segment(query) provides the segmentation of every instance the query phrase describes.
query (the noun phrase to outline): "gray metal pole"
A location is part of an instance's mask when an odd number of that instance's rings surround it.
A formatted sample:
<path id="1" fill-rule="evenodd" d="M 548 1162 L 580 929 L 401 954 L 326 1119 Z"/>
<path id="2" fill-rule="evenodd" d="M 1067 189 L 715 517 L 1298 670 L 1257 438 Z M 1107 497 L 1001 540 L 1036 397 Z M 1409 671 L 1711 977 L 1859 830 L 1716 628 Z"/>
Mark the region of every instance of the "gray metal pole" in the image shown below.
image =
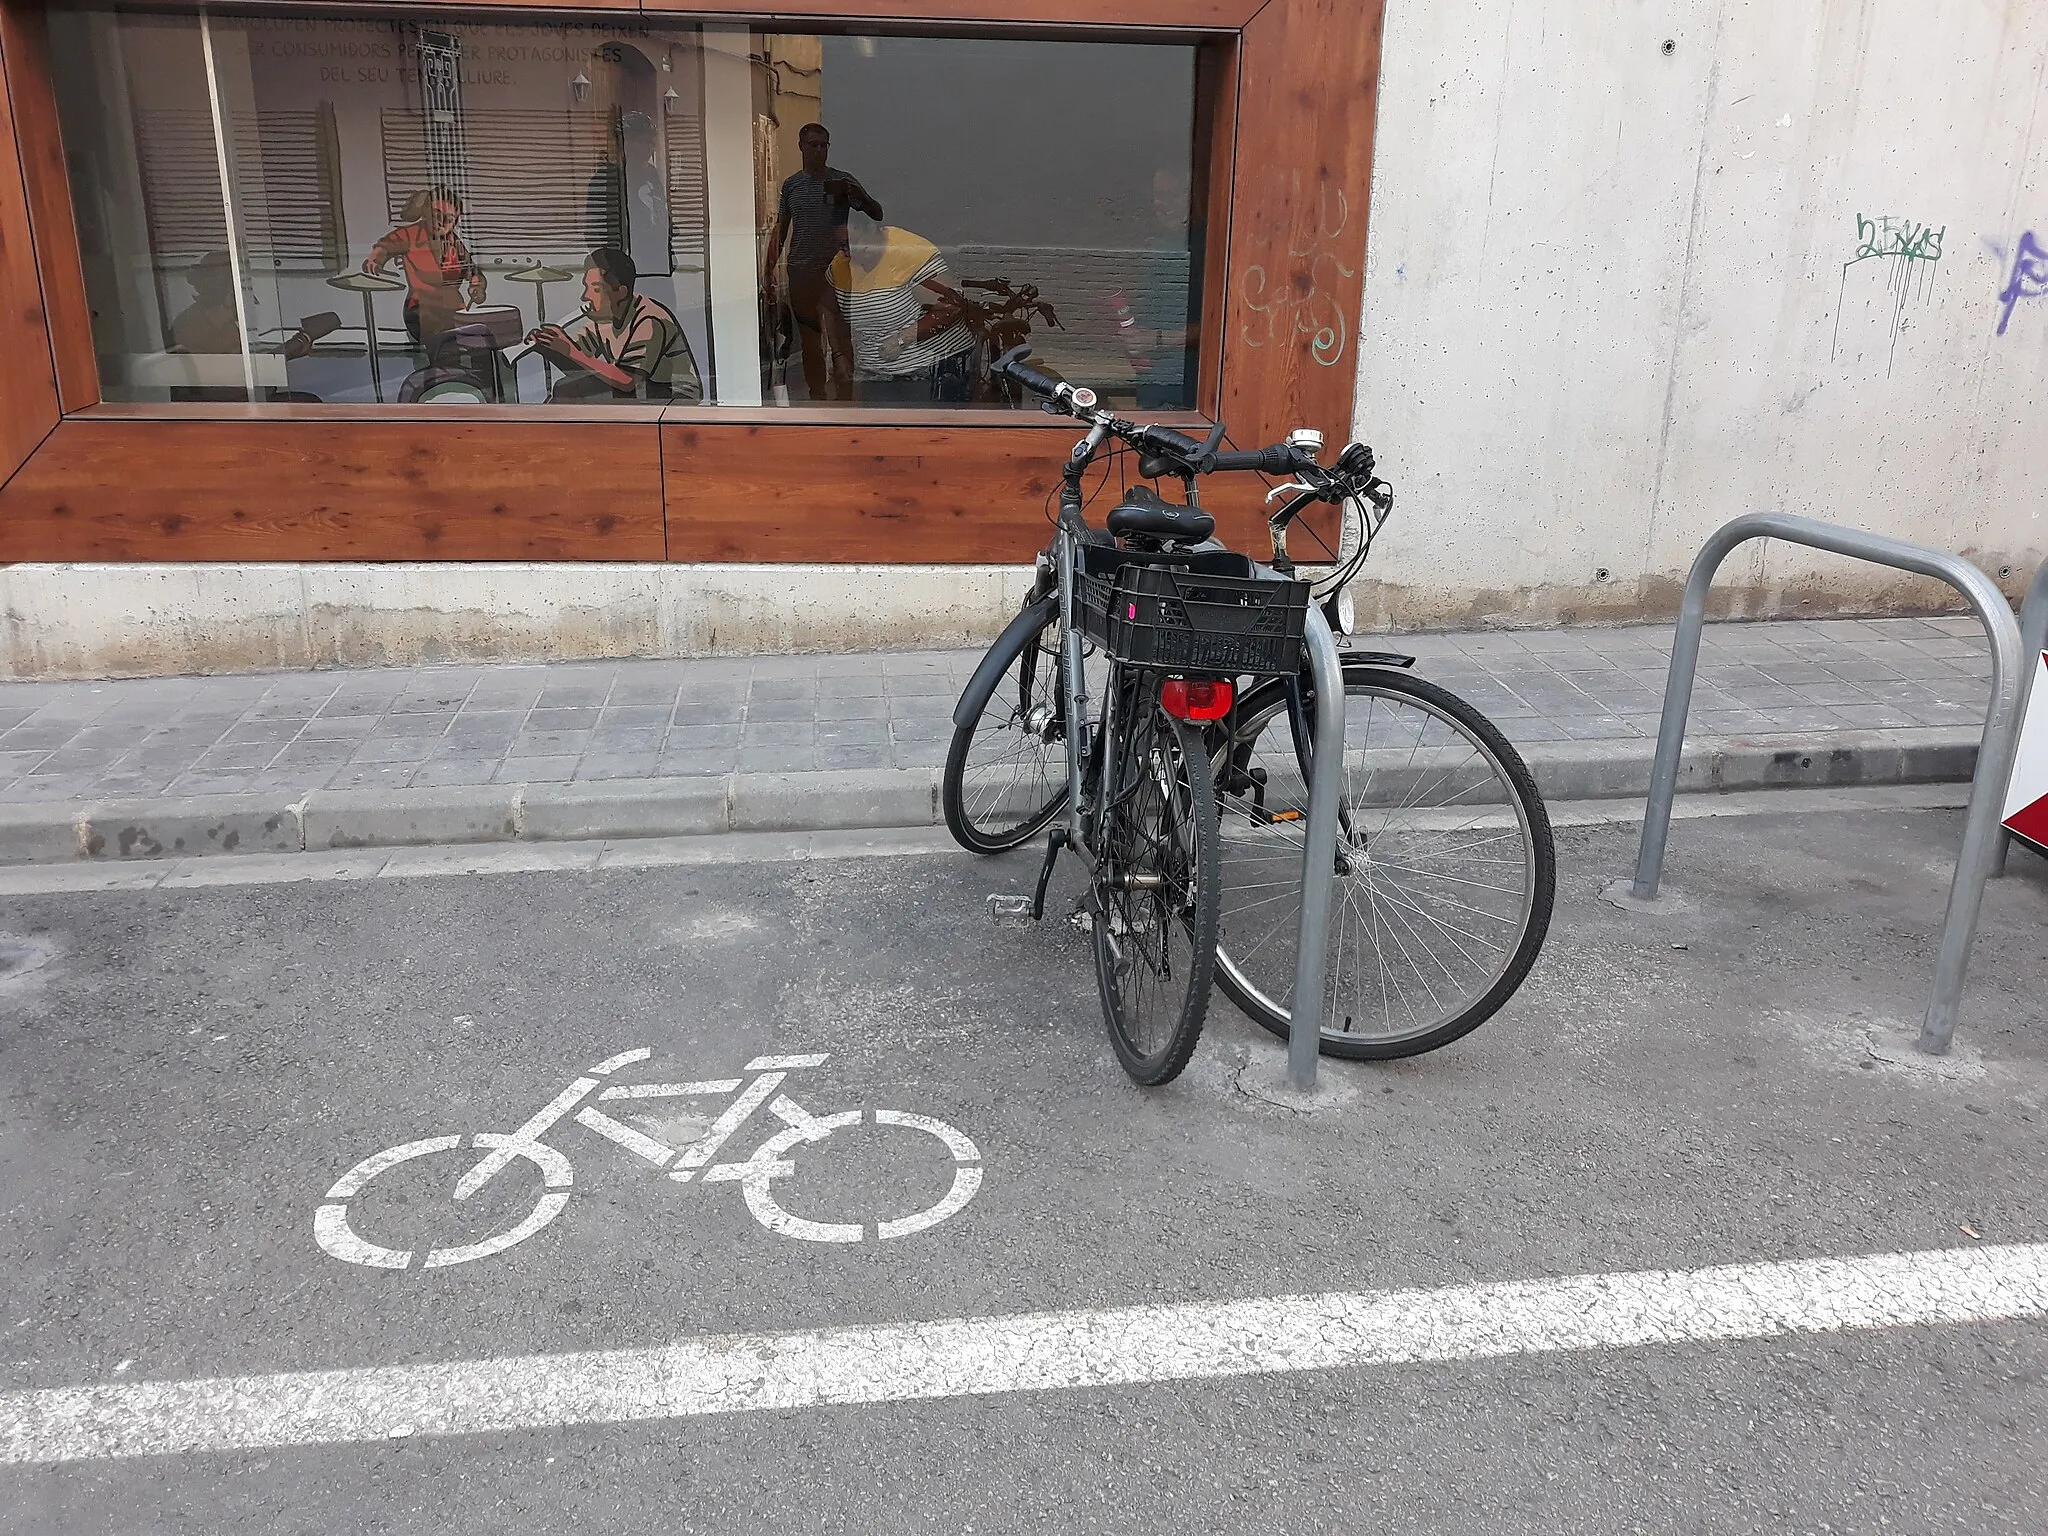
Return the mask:
<path id="1" fill-rule="evenodd" d="M 2042 653 L 2048 650 L 2048 559 L 2043 559 L 2023 601 L 2019 614 L 2021 679 L 2016 698 L 2016 720 L 2023 724 Z M 1993 866 L 1993 874 L 2003 874 L 2008 851 L 2015 837 L 2001 826 Z M 2015 749 L 2019 729 L 2015 726 Z"/>
<path id="2" fill-rule="evenodd" d="M 1339 797 L 1343 776 L 1345 697 L 1340 661 L 1331 630 L 1320 609 L 1311 604 L 1304 635 L 1315 693 L 1315 724 L 1304 855 L 1296 969 L 1291 1001 L 1287 1080 L 1291 1090 L 1306 1095 L 1316 1086 L 1339 816 Z"/>
<path id="3" fill-rule="evenodd" d="M 1657 894 L 1669 830 L 1670 814 L 1682 755 L 1683 739 L 1703 628 L 1706 594 L 1720 563 L 1736 544 L 1756 535 L 1740 530 L 1746 519 L 1738 519 L 1714 533 L 1693 563 L 1683 594 L 1675 632 L 1653 768 L 1632 893 L 1639 900 L 1653 899 Z"/>
<path id="4" fill-rule="evenodd" d="M 2019 630 L 2004 595 L 1982 571 L 1959 555 L 1872 533 L 1787 514 L 1761 513 L 1735 518 L 1712 535 L 1694 563 L 1682 601 L 1633 890 L 1640 900 L 1656 896 L 1682 747 L 1685 717 L 1695 674 L 1706 591 L 1719 564 L 1734 546 L 1751 538 L 1776 538 L 1941 579 L 1965 596 L 1985 628 L 1993 659 L 1991 695 L 1937 958 L 1933 990 L 1918 1042 L 1920 1051 L 1939 1055 L 1948 1051 L 1984 889 L 2004 841 L 2000 813 L 2017 739 L 2021 680 Z"/>

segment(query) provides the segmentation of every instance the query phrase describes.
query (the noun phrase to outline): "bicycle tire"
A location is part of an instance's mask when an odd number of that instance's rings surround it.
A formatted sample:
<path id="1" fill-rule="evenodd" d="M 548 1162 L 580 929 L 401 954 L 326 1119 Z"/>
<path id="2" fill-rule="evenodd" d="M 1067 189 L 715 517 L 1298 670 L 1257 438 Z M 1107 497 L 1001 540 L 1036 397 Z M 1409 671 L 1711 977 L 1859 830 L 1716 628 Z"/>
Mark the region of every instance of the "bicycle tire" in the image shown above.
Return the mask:
<path id="1" fill-rule="evenodd" d="M 1200 1037 L 1211 989 L 1220 909 L 1217 803 L 1209 761 L 1199 736 L 1168 715 L 1158 701 L 1158 681 L 1146 677 L 1125 684 L 1141 705 L 1118 731 L 1104 767 L 1105 781 L 1091 924 L 1100 997 L 1113 1048 L 1128 1074 L 1142 1086 L 1170 1083 L 1186 1067 Z M 1157 983 L 1158 1018 L 1143 1016 L 1148 980 Z M 1133 876 L 1160 883 L 1141 887 L 1130 882 Z"/>
<path id="2" fill-rule="evenodd" d="M 1063 810 L 1068 794 L 1063 701 L 1058 697 L 1062 668 L 1058 654 L 1058 606 L 1041 601 L 1028 605 L 994 643 L 955 711 L 955 719 L 966 713 L 972 723 L 955 727 L 942 778 L 941 799 L 947 827 L 957 843 L 970 851 L 987 855 L 1009 851 L 1034 838 Z M 1045 723 L 1033 729 L 1032 715 L 1046 710 Z M 976 763 L 977 748 L 990 747 L 990 755 Z M 1033 624 L 1034 609 L 1044 616 Z"/>
<path id="3" fill-rule="evenodd" d="M 1346 669 L 1347 740 L 1344 797 L 1350 826 L 1341 838 L 1320 1049 L 1327 1056 L 1358 1060 L 1397 1059 L 1436 1050 L 1468 1034 L 1496 1013 L 1525 981 L 1547 935 L 1555 894 L 1555 853 L 1549 820 L 1532 773 L 1506 737 L 1473 706 L 1438 685 L 1388 667 Z M 1286 1037 L 1292 1020 L 1284 995 L 1292 985 L 1307 798 L 1281 684 L 1258 690 L 1246 715 L 1215 745 L 1222 806 L 1224 928 L 1216 965 L 1217 983 L 1239 1008 L 1266 1029 Z M 1404 1023 L 1394 1017 L 1395 977 L 1406 963 L 1433 1002 L 1468 970 L 1477 978 L 1431 1018 L 1408 999 Z M 1473 954 L 1490 949 L 1505 915 L 1485 908 L 1488 891 L 1518 898 L 1514 933 L 1500 933 L 1499 960 L 1480 973 Z M 1512 878 L 1502 807 L 1511 812 L 1521 871 L 1518 886 L 1487 883 Z M 1432 869 L 1462 848 L 1486 879 Z M 1401 728 L 1392 747 L 1370 739 L 1379 714 Z M 1377 980 L 1383 1029 L 1360 1028 Z M 1415 958 L 1440 933 L 1453 956 L 1428 953 L 1438 975 Z M 1415 804 L 1391 803 L 1403 782 L 1413 785 Z M 1490 784 L 1499 786 L 1499 801 L 1466 797 Z M 1263 755 L 1268 771 L 1263 783 L 1251 775 L 1252 759 Z M 1455 760 L 1460 738 L 1470 749 L 1470 767 Z M 1370 950 L 1372 977 L 1351 971 L 1351 958 L 1362 967 Z M 1261 755 L 1259 743 L 1277 728 L 1279 739 Z M 1284 758 L 1292 777 L 1271 772 Z M 1451 825 L 1466 810 L 1474 813 L 1465 826 Z M 1365 740 L 1354 733 L 1363 714 Z"/>

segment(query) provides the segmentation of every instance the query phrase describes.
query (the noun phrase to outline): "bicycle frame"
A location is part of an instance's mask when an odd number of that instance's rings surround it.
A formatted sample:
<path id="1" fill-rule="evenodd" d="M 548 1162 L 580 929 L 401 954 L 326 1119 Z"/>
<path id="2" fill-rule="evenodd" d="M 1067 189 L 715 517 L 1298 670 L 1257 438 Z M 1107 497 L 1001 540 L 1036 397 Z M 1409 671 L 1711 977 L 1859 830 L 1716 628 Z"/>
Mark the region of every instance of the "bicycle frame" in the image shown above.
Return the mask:
<path id="1" fill-rule="evenodd" d="M 1093 823 L 1100 821 L 1102 805 L 1084 801 L 1084 788 L 1101 777 L 1101 745 L 1113 739 L 1116 705 L 1122 682 L 1122 666 L 1110 657 L 1098 721 L 1091 726 L 1079 615 L 1080 548 L 1084 525 L 1081 480 L 1109 432 L 1108 426 L 1096 423 L 1071 452 L 1062 476 L 1061 507 L 1054 545 L 1061 633 L 1061 700 L 1068 724 L 1066 733 L 1068 801 L 1064 842 L 1092 863 L 1096 852 Z"/>

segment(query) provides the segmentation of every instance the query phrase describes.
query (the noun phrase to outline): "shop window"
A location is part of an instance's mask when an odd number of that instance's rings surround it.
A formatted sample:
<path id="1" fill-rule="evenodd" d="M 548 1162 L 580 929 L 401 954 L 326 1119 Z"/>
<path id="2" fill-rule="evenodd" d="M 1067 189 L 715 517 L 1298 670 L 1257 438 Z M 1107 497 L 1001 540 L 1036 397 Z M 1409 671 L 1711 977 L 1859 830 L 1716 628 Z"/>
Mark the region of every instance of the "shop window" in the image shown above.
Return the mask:
<path id="1" fill-rule="evenodd" d="M 609 25 L 69 9 L 52 12 L 53 58 L 105 399 L 120 400 L 535 405 L 659 401 L 756 406 L 1009 407 L 983 373 L 994 352 L 1028 341 L 1044 364 L 1141 409 L 1192 407 L 1203 232 L 1191 220 L 1196 77 L 1192 45 L 786 33 L 727 26 Z"/>

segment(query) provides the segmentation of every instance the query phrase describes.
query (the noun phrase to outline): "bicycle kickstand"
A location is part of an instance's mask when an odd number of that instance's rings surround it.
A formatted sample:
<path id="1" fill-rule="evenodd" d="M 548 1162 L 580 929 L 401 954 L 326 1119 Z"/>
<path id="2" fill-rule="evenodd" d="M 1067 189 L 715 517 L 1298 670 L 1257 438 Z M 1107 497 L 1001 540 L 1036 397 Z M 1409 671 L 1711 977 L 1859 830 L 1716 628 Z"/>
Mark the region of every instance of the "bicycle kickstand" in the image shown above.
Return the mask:
<path id="1" fill-rule="evenodd" d="M 1042 920 L 1047 889 L 1059 851 L 1072 841 L 1068 827 L 1061 826 L 1053 829 L 1048 838 L 1046 854 L 1036 882 L 1034 894 L 1028 901 L 1023 896 L 1001 893 L 991 894 L 987 900 L 994 920 L 1030 918 L 1034 922 Z"/>

